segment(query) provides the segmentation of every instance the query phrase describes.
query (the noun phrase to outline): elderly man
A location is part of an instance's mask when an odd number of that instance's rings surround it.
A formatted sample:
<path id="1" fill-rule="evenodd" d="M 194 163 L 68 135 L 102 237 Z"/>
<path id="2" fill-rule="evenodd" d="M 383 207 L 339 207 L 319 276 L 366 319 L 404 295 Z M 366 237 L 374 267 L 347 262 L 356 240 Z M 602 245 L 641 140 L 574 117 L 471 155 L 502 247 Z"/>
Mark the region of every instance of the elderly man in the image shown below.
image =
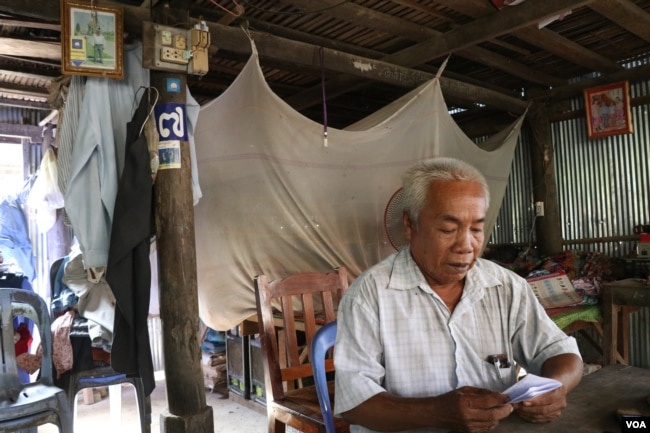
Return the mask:
<path id="1" fill-rule="evenodd" d="M 582 372 L 582 361 L 574 339 L 566 336 L 548 317 L 523 278 L 491 262 L 479 258 L 484 240 L 484 223 L 489 201 L 489 192 L 486 181 L 479 171 L 464 162 L 448 158 L 434 158 L 413 166 L 403 175 L 404 226 L 409 245 L 366 271 L 353 282 L 341 301 L 338 313 L 338 332 L 335 355 L 336 375 L 335 412 L 351 422 L 351 432 L 397 431 L 410 432 L 483 432 L 491 430 L 514 411 L 530 422 L 548 422 L 559 416 L 566 405 L 566 396 L 579 382 Z M 522 403 L 508 405 L 508 397 L 500 392 L 516 382 L 518 365 L 530 372 L 561 381 L 562 387 Z"/>

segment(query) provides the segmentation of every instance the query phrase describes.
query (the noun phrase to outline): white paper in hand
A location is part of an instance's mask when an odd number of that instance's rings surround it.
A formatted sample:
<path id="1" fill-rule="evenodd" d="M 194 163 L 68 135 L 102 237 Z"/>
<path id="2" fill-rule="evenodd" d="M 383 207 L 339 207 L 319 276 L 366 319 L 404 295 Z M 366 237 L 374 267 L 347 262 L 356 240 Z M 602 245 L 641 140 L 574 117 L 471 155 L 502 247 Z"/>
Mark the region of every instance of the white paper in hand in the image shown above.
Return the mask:
<path id="1" fill-rule="evenodd" d="M 527 374 L 524 378 L 503 392 L 505 394 L 511 399 L 507 403 L 513 404 L 532 399 L 537 396 L 556 389 L 562 386 L 562 383 L 554 379 L 541 377 L 533 374 Z"/>

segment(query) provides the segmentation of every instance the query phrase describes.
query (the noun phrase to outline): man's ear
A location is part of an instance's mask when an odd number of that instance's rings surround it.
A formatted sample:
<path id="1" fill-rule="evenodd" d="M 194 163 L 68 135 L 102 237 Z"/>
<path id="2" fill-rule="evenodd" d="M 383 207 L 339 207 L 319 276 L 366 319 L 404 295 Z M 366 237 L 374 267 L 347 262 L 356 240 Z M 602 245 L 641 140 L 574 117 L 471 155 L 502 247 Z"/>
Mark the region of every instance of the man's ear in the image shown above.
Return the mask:
<path id="1" fill-rule="evenodd" d="M 411 241 L 412 233 L 415 228 L 414 229 L 413 223 L 407 211 L 403 212 L 403 223 L 404 231 L 406 239 L 410 242 Z"/>

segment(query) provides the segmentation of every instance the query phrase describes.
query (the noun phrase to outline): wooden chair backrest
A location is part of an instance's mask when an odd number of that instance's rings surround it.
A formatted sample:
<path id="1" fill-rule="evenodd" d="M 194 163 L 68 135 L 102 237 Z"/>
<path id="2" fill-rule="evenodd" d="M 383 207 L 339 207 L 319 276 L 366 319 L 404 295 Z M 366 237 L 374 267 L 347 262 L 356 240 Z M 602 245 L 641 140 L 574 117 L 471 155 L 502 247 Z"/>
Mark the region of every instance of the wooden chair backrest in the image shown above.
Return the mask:
<path id="1" fill-rule="evenodd" d="M 280 280 L 271 281 L 264 275 L 260 275 L 255 278 L 255 286 L 258 320 L 265 372 L 265 380 L 267 399 L 278 400 L 284 398 L 284 390 L 300 387 L 301 379 L 313 376 L 309 351 L 314 334 L 319 327 L 335 320 L 338 302 L 348 286 L 347 272 L 345 268 L 340 267 L 328 273 L 310 272 L 295 274 Z M 327 370 L 334 370 L 332 363 Z"/>

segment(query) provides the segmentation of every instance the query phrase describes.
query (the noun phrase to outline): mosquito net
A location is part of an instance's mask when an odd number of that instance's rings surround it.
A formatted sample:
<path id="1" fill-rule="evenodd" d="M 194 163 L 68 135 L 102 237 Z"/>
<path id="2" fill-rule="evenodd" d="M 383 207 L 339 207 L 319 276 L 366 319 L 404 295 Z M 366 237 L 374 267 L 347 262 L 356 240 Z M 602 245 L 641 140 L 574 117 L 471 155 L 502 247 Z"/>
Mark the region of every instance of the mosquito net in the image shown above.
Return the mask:
<path id="1" fill-rule="evenodd" d="M 523 115 L 505 130 L 478 146 L 462 132 L 448 113 L 438 76 L 366 119 L 344 130 L 329 128 L 327 145 L 323 138 L 323 125 L 303 117 L 273 93 L 265 81 L 253 43 L 252 55 L 238 77 L 223 94 L 201 110 L 195 133 L 198 170 L 203 196 L 195 208 L 195 224 L 200 318 L 210 327 L 217 330 L 228 330 L 256 313 L 253 278 L 260 273 L 274 279 L 305 271 L 326 271 L 344 265 L 352 278 L 395 251 L 384 230 L 384 212 L 389 200 L 400 186 L 402 172 L 417 161 L 434 156 L 455 157 L 474 164 L 487 177 L 492 194 L 487 222 L 487 234 L 491 231 L 504 193 Z"/>

